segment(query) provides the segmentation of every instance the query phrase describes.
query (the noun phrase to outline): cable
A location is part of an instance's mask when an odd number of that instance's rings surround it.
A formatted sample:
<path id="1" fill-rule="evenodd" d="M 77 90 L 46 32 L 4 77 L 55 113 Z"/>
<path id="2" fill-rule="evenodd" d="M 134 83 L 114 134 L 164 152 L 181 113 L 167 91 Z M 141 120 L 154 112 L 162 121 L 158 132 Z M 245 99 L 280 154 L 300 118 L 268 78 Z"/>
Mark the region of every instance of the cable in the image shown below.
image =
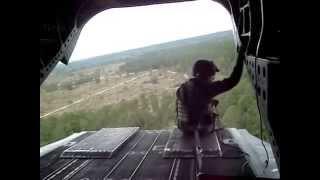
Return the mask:
<path id="1" fill-rule="evenodd" d="M 263 141 L 263 131 L 262 124 L 262 120 L 260 112 L 260 109 L 258 105 L 259 114 L 260 118 L 260 134 L 261 142 L 263 146 L 267 156 L 267 160 L 265 161 L 266 165 L 265 168 L 267 168 L 269 164 L 269 159 L 270 161 L 268 152 Z"/>
<path id="2" fill-rule="evenodd" d="M 257 46 L 255 60 L 255 81 L 256 81 L 255 85 L 256 86 L 257 82 L 257 67 L 256 69 L 257 58 L 259 54 L 260 44 L 264 28 L 264 19 L 263 8 L 263 4 L 262 0 L 260 1 L 261 5 L 261 31 L 259 39 Z M 266 164 L 265 168 L 267 168 L 269 164 L 269 155 L 267 150 L 263 141 L 263 132 L 262 121 L 261 112 L 258 101 L 258 95 L 257 90 L 255 86 L 255 89 L 256 101 L 257 105 L 259 114 L 260 122 L 260 136 L 261 142 L 263 146 L 266 153 L 267 159 L 265 162 Z"/>
<path id="3" fill-rule="evenodd" d="M 265 162 L 266 162 L 266 164 L 265 168 L 267 168 L 269 164 L 269 155 L 267 150 L 263 141 L 263 130 L 262 123 L 263 123 L 262 121 L 261 112 L 258 101 L 258 95 L 257 90 L 255 90 L 256 100 L 257 105 L 259 114 L 260 122 L 260 136 L 261 142 L 263 146 L 266 153 L 267 159 Z M 256 76 L 257 77 L 257 73 L 256 72 L 256 68 L 255 69 L 255 78 Z M 257 57 L 255 57 L 255 66 L 256 66 L 256 61 Z M 256 79 L 257 82 L 257 78 Z"/>

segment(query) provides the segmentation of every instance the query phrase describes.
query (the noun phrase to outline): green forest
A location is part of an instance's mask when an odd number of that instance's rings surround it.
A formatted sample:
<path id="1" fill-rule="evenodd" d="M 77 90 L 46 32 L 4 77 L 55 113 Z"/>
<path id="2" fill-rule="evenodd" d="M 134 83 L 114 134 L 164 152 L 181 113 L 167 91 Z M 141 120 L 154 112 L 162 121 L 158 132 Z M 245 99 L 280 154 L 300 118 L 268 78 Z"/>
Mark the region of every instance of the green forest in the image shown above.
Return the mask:
<path id="1" fill-rule="evenodd" d="M 107 127 L 114 127 L 137 126 L 146 129 L 155 129 L 174 128 L 176 115 L 175 108 L 175 93 L 168 92 L 160 96 L 151 93 L 147 94 L 142 94 L 138 99 L 122 101 L 119 103 L 105 106 L 95 111 L 81 111 L 67 112 L 57 116 L 50 116 L 40 120 L 40 146 L 42 146 L 77 132 L 98 130 Z M 121 67 L 121 71 L 128 72 L 136 72 L 163 67 L 171 68 L 179 72 L 185 72 L 189 74 L 193 64 L 197 58 L 205 58 L 212 59 L 220 69 L 221 75 L 225 77 L 230 74 L 235 63 L 236 54 L 231 32 L 222 32 L 224 33 L 214 35 L 186 40 L 165 45 L 158 45 L 157 48 L 149 48 L 145 53 L 140 49 L 140 53 L 136 53 L 130 60 L 126 59 L 127 64 Z M 219 101 L 218 110 L 223 127 L 230 127 L 247 129 L 253 135 L 260 137 L 260 124 L 255 95 L 247 72 L 244 66 L 243 74 L 239 84 L 233 89 L 217 97 Z M 265 130 L 263 134 L 265 139 L 267 138 Z"/>

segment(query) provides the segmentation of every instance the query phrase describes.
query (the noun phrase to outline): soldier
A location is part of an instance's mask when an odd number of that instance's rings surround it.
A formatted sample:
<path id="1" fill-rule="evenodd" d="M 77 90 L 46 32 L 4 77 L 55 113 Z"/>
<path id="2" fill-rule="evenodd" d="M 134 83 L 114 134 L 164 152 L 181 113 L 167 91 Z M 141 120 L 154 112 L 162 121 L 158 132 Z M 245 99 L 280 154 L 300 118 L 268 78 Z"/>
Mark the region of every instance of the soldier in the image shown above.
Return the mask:
<path id="1" fill-rule="evenodd" d="M 214 81 L 216 72 L 220 72 L 219 71 L 218 67 L 211 61 L 203 59 L 196 61 L 193 67 L 193 77 L 181 85 L 178 89 L 176 93 L 177 99 L 176 105 L 177 117 L 177 124 L 179 129 L 186 133 L 193 132 L 195 128 L 199 128 L 200 133 L 207 132 L 212 132 L 215 128 L 215 122 L 217 115 L 215 109 L 219 101 L 212 99 L 216 96 L 233 88 L 240 80 L 242 74 L 244 54 L 244 49 L 240 47 L 240 51 L 237 60 L 236 64 L 230 77 L 224 79 L 219 81 Z"/>

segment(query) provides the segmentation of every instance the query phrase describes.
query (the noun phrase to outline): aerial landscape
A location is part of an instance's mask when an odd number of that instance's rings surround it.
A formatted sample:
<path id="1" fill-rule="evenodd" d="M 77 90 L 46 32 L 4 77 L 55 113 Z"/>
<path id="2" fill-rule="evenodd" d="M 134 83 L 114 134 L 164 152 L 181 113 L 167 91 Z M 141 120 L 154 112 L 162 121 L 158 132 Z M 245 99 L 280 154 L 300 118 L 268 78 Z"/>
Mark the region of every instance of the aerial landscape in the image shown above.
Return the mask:
<path id="1" fill-rule="evenodd" d="M 215 79 L 219 80 L 229 76 L 235 63 L 235 59 L 237 56 L 234 44 L 232 31 L 225 31 L 212 34 L 134 49 L 122 52 L 89 58 L 79 61 L 71 62 L 68 66 L 59 63 L 40 88 L 40 147 L 65 137 L 73 133 L 83 131 L 93 131 L 108 127 L 140 127 L 144 129 L 169 129 L 175 127 L 176 114 L 175 110 L 176 100 L 175 93 L 180 84 L 192 77 L 191 72 L 193 63 L 198 59 L 209 59 L 214 61 L 220 69 Z M 234 89 L 216 97 L 219 101 L 218 110 L 222 125 L 226 127 L 244 128 L 254 135 L 258 137 L 260 133 L 260 124 L 255 95 L 247 73 L 244 69 L 241 81 Z"/>

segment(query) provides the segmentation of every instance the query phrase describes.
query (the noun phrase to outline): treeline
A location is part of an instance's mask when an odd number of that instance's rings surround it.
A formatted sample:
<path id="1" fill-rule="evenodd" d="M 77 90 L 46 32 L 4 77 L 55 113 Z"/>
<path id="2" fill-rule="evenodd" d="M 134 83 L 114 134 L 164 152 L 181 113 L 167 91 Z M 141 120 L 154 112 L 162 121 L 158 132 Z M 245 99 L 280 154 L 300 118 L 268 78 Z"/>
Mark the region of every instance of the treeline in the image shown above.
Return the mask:
<path id="1" fill-rule="evenodd" d="M 145 50 L 145 53 L 138 54 L 130 58 L 130 60 L 126 61 L 126 64 L 120 67 L 120 70 L 128 73 L 133 72 L 138 72 L 148 70 L 154 68 L 172 67 L 179 72 L 189 72 L 192 65 L 196 60 L 202 58 L 214 60 L 219 64 L 225 67 L 226 66 L 225 62 L 228 61 L 234 57 L 234 49 L 233 36 L 231 30 L 226 32 L 222 32 L 195 38 L 184 40 L 182 40 L 164 45 L 159 46 L 159 48 L 155 48 L 151 50 Z"/>
<path id="2" fill-rule="evenodd" d="M 60 88 L 69 90 L 76 86 L 96 79 L 96 78 L 89 76 L 83 76 L 79 79 L 72 82 L 66 82 L 65 77 L 72 77 L 76 74 L 78 74 L 80 70 L 106 65 L 118 62 L 124 62 L 127 64 L 120 66 L 120 71 L 127 73 L 144 71 L 155 68 L 169 67 L 179 72 L 190 73 L 190 68 L 195 61 L 200 58 L 212 59 L 223 68 L 227 68 L 227 62 L 234 57 L 234 47 L 232 31 L 225 31 L 197 37 L 186 39 L 140 48 L 112 54 L 99 56 L 86 59 L 80 61 L 72 62 L 66 66 L 66 65 L 59 63 L 42 86 L 47 92 L 51 92 Z"/>
<path id="3" fill-rule="evenodd" d="M 77 76 L 70 74 L 69 77 L 71 76 L 70 80 L 65 80 L 61 82 L 53 81 L 45 81 L 41 87 L 43 90 L 49 93 L 54 91 L 61 90 L 72 90 L 78 87 L 83 84 L 93 81 L 94 81 L 97 83 L 101 82 L 100 81 L 100 72 L 101 71 L 97 70 L 95 72 L 89 75 L 84 75 L 81 73 Z M 67 77 L 66 75 L 65 77 Z"/>

